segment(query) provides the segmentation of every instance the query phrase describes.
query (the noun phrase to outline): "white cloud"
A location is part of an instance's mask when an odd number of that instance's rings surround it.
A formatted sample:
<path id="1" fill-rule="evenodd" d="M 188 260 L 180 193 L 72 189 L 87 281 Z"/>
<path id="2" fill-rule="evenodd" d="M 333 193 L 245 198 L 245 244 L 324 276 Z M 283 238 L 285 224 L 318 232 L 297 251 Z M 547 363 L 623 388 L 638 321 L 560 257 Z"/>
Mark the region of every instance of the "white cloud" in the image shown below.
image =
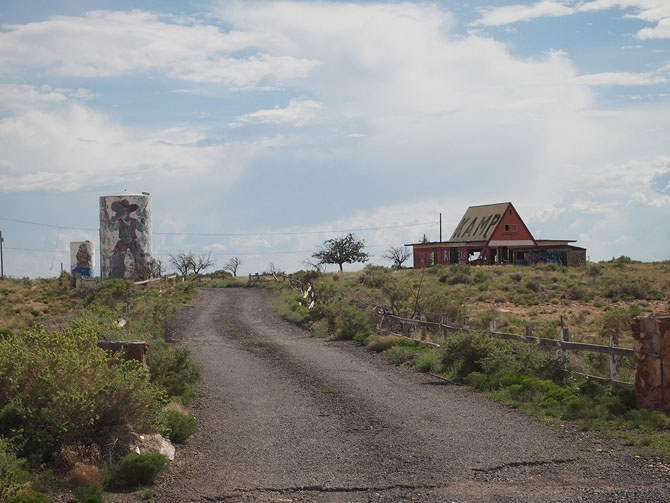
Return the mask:
<path id="1" fill-rule="evenodd" d="M 591 86 L 611 85 L 624 86 L 641 86 L 658 84 L 668 82 L 665 77 L 651 73 L 612 72 L 606 72 L 604 73 L 582 75 L 576 78 L 576 82 Z"/>
<path id="2" fill-rule="evenodd" d="M 199 24 L 176 24 L 174 19 L 163 20 L 155 14 L 142 11 L 121 12 L 95 11 L 79 17 L 59 16 L 46 21 L 6 26 L 0 37 L 0 75 L 18 68 L 38 68 L 69 76 L 96 78 L 160 71 L 172 78 L 193 82 L 213 82 L 235 88 L 271 87 L 307 75 L 315 65 L 315 61 L 253 51 L 257 44 L 271 45 L 271 41 L 265 41 L 254 33 L 221 32 L 217 27 Z M 252 52 L 244 56 L 239 55 L 240 51 Z"/>
<path id="3" fill-rule="evenodd" d="M 322 109 L 322 104 L 314 100 L 306 99 L 291 99 L 287 107 L 283 108 L 276 107 L 272 109 L 259 110 L 246 115 L 239 116 L 238 120 L 244 123 L 286 124 L 294 124 L 297 126 L 304 126 L 315 120 Z"/>
<path id="4" fill-rule="evenodd" d="M 536 18 L 545 17 L 567 16 L 575 13 L 576 9 L 567 5 L 564 1 L 545 0 L 529 5 L 521 4 L 511 5 L 494 8 L 485 8 L 481 9 L 482 17 L 472 24 L 476 26 L 480 25 L 487 26 L 502 26 L 512 24 L 518 22 L 528 21 Z"/>
<path id="5" fill-rule="evenodd" d="M 481 17 L 471 24 L 475 26 L 503 26 L 545 17 L 555 17 L 568 16 L 584 12 L 596 12 L 615 8 L 627 11 L 624 17 L 638 19 L 656 25 L 642 29 L 635 35 L 639 39 L 663 39 L 670 38 L 670 3 L 664 0 L 587 0 L 579 2 L 568 0 L 542 0 L 532 4 L 517 4 L 491 8 L 481 8 Z"/>
<path id="6" fill-rule="evenodd" d="M 232 147 L 218 146 L 199 147 L 196 142 L 206 136 L 192 129 L 186 130 L 174 128 L 163 131 L 141 132 L 115 124 L 106 116 L 69 99 L 65 94 L 47 89 L 39 90 L 30 86 L 3 86 L 0 91 L 5 99 L 3 106 L 14 114 L 0 119 L 0 186 L 6 191 L 50 190 L 75 191 L 86 187 L 144 180 L 153 180 L 158 176 L 163 180 L 181 176 L 187 172 L 194 176 L 200 173 L 221 172 L 221 165 Z M 230 165 L 225 173 L 232 175 L 235 171 Z"/>

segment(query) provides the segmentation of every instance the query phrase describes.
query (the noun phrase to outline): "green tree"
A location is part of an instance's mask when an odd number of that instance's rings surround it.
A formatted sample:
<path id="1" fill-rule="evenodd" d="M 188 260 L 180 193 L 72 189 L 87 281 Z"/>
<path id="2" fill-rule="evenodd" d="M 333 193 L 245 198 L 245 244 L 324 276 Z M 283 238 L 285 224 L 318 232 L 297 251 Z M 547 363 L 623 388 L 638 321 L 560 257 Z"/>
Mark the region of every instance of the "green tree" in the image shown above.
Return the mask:
<path id="1" fill-rule="evenodd" d="M 332 239 L 326 240 L 320 249 L 311 255 L 313 258 L 317 259 L 320 264 L 338 264 L 340 272 L 342 272 L 344 263 L 367 262 L 369 255 L 363 251 L 364 247 L 364 241 L 355 239 L 353 235 L 350 233 L 342 238 Z"/>

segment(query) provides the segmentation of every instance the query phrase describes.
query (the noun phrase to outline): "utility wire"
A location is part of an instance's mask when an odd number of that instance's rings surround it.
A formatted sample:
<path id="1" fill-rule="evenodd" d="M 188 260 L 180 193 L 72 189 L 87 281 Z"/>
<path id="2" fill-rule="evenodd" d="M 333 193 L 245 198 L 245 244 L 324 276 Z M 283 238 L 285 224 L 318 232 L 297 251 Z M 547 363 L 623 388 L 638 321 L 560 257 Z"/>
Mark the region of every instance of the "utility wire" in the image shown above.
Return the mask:
<path id="1" fill-rule="evenodd" d="M 241 236 L 270 236 L 293 235 L 306 235 L 336 233 L 347 232 L 359 232 L 379 230 L 428 225 L 436 224 L 433 222 L 421 222 L 423 223 L 406 224 L 351 229 L 331 230 L 285 232 L 265 232 L 243 233 L 190 233 L 168 232 L 152 232 L 153 235 L 186 236 L 228 236 L 232 237 Z M 0 220 L 11 221 L 11 222 L 54 228 L 60 230 L 75 230 L 97 232 L 99 229 L 72 227 L 34 222 L 8 218 L 0 217 Z"/>

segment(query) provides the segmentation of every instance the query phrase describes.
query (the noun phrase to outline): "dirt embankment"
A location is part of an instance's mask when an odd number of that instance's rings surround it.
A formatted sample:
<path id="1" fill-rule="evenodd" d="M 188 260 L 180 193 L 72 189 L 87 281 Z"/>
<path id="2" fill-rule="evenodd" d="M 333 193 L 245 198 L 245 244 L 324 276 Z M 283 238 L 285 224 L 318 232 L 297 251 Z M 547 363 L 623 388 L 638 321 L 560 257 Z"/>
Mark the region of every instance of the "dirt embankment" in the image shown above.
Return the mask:
<path id="1" fill-rule="evenodd" d="M 670 476 L 663 466 L 594 437 L 567 428 L 546 425 L 461 387 L 387 363 L 383 358 L 351 343 L 319 340 L 278 318 L 272 311 L 268 292 L 258 289 L 201 289 L 195 304 L 175 316 L 169 332 L 176 342 L 188 346 L 203 368 L 203 383 L 192 409 L 201 430 L 180 447 L 170 470 L 154 488 L 154 500 L 162 502 L 398 502 L 402 501 L 449 502 L 601 502 L 624 501 L 666 502 L 670 500 Z M 116 494 L 113 502 L 140 501 L 142 493 Z"/>

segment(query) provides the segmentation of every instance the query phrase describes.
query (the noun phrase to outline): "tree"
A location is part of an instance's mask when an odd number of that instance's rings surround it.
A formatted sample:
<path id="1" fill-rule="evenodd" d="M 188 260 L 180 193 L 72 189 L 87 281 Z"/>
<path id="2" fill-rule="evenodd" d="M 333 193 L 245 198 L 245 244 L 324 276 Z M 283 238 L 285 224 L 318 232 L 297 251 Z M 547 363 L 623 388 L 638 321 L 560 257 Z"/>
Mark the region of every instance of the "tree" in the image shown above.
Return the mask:
<path id="1" fill-rule="evenodd" d="M 177 271 L 180 275 L 184 277 L 191 271 L 197 276 L 203 270 L 213 266 L 216 262 L 211 257 L 211 251 L 206 255 L 202 254 L 197 256 L 190 251 L 186 252 L 181 251 L 176 254 L 170 254 L 170 263 Z"/>
<path id="2" fill-rule="evenodd" d="M 401 269 L 404 262 L 408 260 L 411 255 L 411 251 L 407 247 L 403 246 L 396 247 L 390 247 L 385 253 L 382 257 L 383 258 L 393 261 L 392 269 Z"/>
<path id="3" fill-rule="evenodd" d="M 211 257 L 211 251 L 206 256 L 202 254 L 196 257 L 194 257 L 191 263 L 191 269 L 196 276 L 202 271 L 215 265 L 215 261 Z"/>
<path id="4" fill-rule="evenodd" d="M 338 264 L 340 272 L 342 272 L 344 263 L 367 262 L 369 255 L 363 251 L 364 247 L 364 241 L 355 239 L 353 235 L 350 233 L 342 238 L 326 240 L 320 249 L 316 252 L 312 254 L 312 257 L 318 260 L 320 264 Z"/>
<path id="5" fill-rule="evenodd" d="M 193 253 L 189 251 L 188 253 L 181 251 L 177 252 L 179 253 L 169 255 L 169 262 L 176 270 L 182 277 L 187 277 L 186 276 L 191 268 L 191 265 L 194 259 Z"/>
<path id="6" fill-rule="evenodd" d="M 243 263 L 241 259 L 237 257 L 232 257 L 226 264 L 223 269 L 232 273 L 234 277 L 236 277 L 239 266 Z"/>

